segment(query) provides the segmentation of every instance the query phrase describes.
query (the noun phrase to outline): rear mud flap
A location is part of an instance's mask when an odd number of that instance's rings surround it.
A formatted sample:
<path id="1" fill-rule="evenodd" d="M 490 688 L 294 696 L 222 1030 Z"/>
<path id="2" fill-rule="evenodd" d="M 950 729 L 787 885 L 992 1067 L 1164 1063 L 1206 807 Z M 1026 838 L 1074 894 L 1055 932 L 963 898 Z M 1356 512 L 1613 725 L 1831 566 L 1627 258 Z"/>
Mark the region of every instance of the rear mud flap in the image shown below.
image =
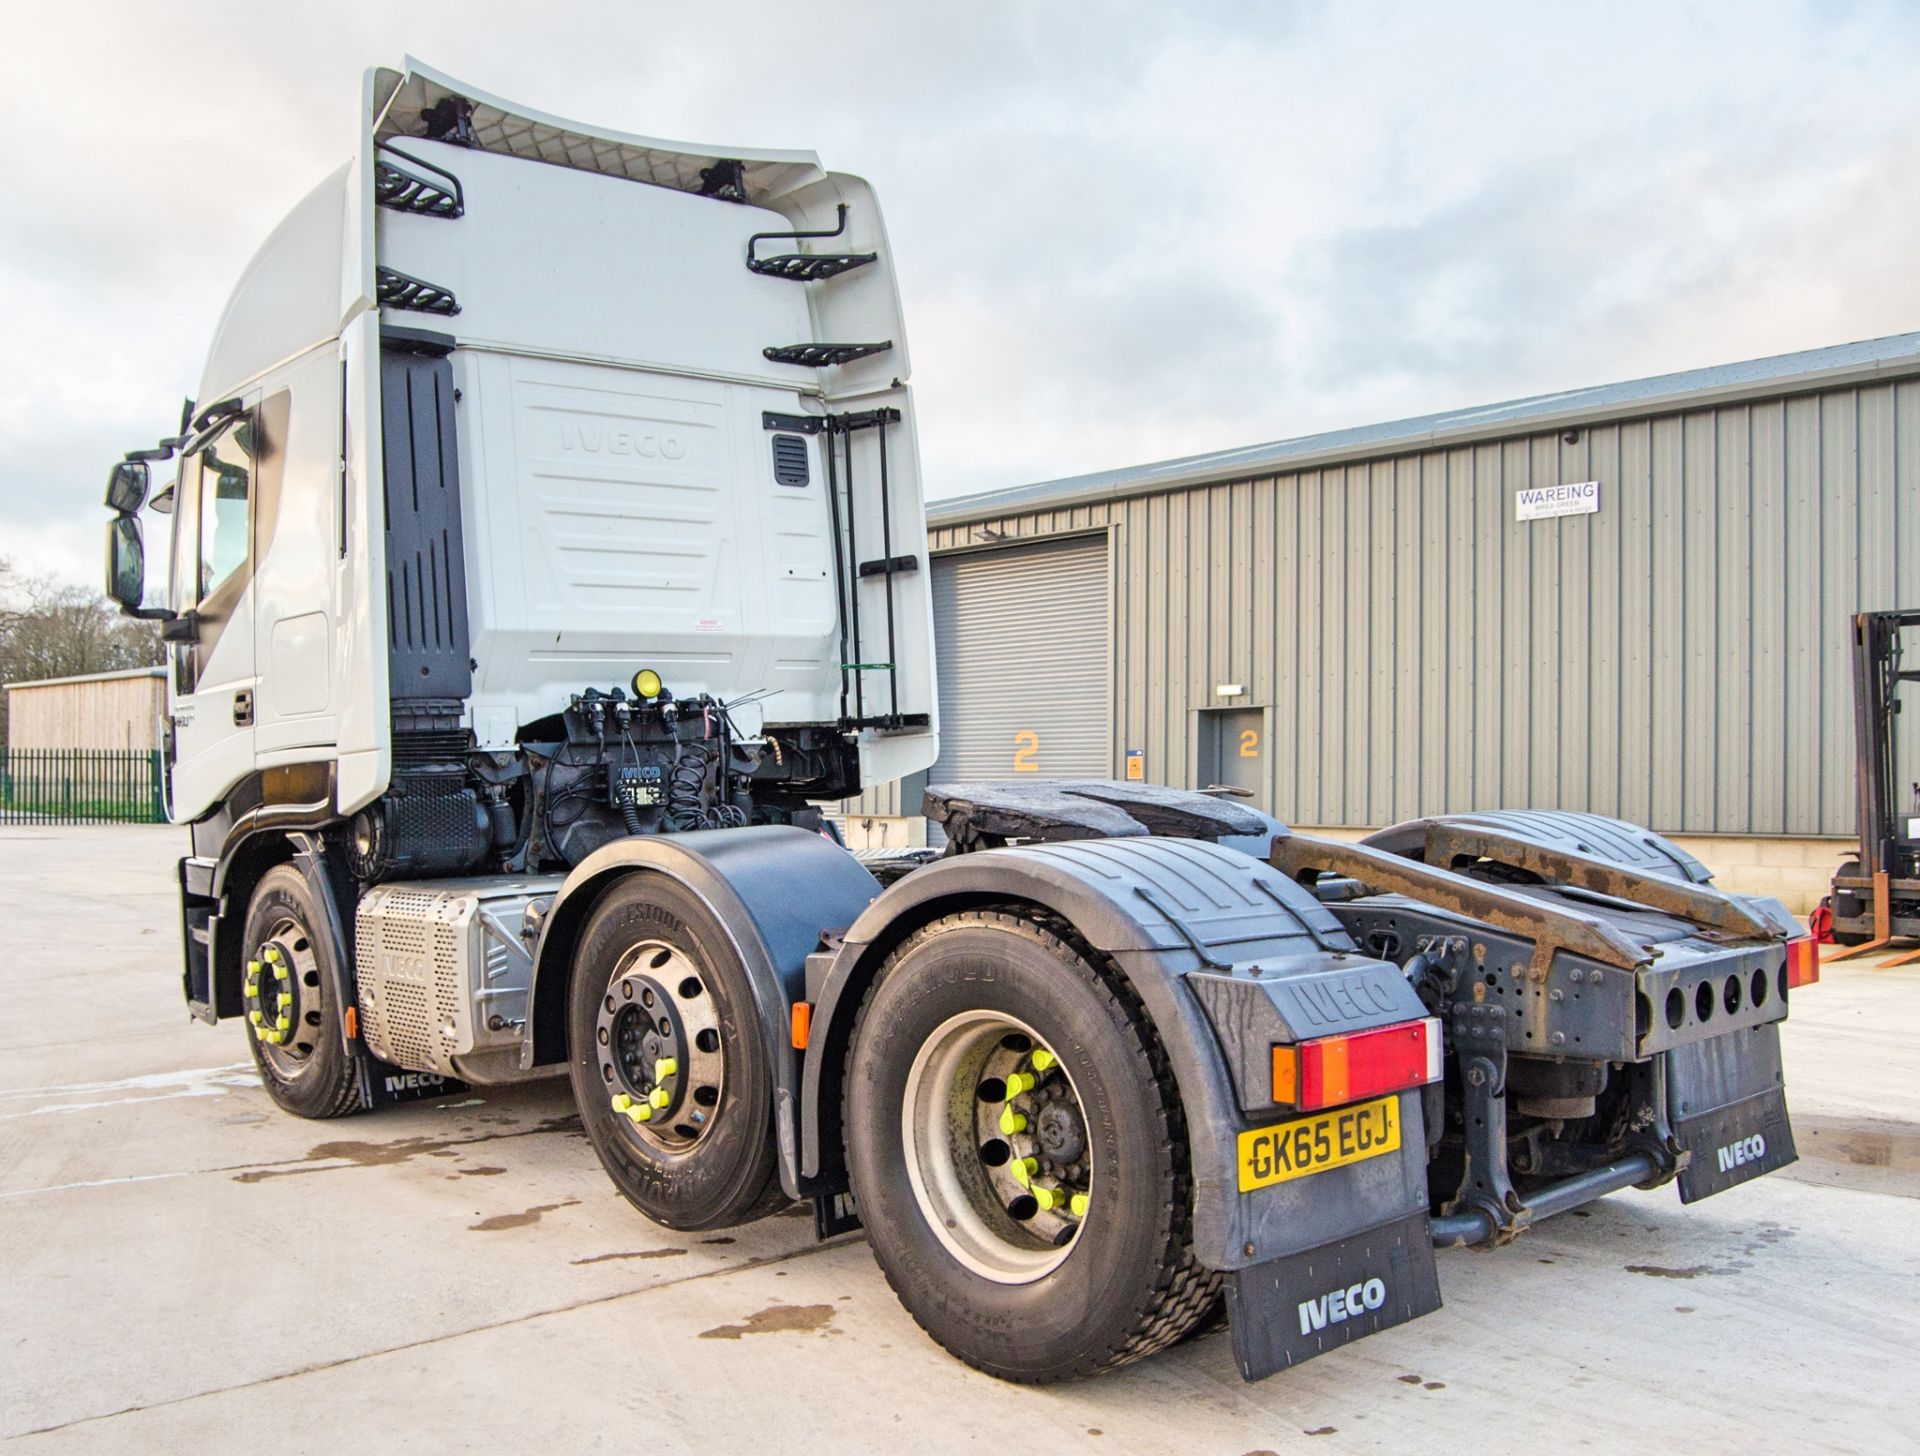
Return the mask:
<path id="1" fill-rule="evenodd" d="M 1427 1214 L 1423 1210 L 1369 1231 L 1229 1274 L 1225 1286 L 1235 1356 L 1245 1380 L 1258 1380 L 1338 1347 L 1439 1309 L 1441 1300 Z"/>
<path id="2" fill-rule="evenodd" d="M 1693 1203 L 1790 1164 L 1798 1159 L 1784 1092 L 1777 1024 L 1758 1027 L 1671 1050 L 1666 1055 L 1669 1118 L 1676 1141 L 1690 1157 L 1676 1179 L 1682 1203 Z"/>

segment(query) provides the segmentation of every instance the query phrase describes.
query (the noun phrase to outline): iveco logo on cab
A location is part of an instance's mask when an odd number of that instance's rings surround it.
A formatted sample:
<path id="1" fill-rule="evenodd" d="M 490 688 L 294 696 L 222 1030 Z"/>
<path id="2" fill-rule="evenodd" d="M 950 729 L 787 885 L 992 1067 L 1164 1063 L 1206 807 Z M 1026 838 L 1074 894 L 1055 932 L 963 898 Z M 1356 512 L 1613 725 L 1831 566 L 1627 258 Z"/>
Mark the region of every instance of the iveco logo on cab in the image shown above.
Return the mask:
<path id="1" fill-rule="evenodd" d="M 1767 1151 L 1764 1136 L 1757 1134 L 1717 1149 L 1718 1170 L 1723 1173 L 1731 1171 L 1735 1168 L 1762 1158 Z"/>
<path id="2" fill-rule="evenodd" d="M 562 450 L 680 460 L 686 453 L 685 441 L 673 435 L 616 427 L 590 426 L 563 421 L 559 430 Z"/>
<path id="3" fill-rule="evenodd" d="M 430 1073 L 406 1073 L 396 1076 L 386 1076 L 385 1087 L 389 1093 L 440 1086 L 446 1081 L 441 1075 Z"/>
<path id="4" fill-rule="evenodd" d="M 1316 1299 L 1298 1304 L 1300 1327 L 1303 1335 L 1323 1329 L 1330 1323 L 1342 1322 L 1355 1315 L 1376 1310 L 1384 1305 L 1386 1294 L 1384 1283 L 1378 1278 L 1370 1278 L 1363 1283 L 1332 1291 Z"/>

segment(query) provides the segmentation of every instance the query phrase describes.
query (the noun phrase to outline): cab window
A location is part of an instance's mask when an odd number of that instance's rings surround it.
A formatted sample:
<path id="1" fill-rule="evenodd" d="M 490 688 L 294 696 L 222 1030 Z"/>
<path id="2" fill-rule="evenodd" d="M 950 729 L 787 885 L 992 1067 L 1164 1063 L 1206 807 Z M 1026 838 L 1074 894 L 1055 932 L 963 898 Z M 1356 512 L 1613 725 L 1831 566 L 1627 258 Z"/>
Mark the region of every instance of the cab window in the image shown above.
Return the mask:
<path id="1" fill-rule="evenodd" d="M 199 501 L 199 535 L 197 601 L 203 602 L 246 565 L 250 551 L 249 507 L 253 484 L 258 427 L 250 412 L 192 453 L 189 474 L 197 476 Z"/>

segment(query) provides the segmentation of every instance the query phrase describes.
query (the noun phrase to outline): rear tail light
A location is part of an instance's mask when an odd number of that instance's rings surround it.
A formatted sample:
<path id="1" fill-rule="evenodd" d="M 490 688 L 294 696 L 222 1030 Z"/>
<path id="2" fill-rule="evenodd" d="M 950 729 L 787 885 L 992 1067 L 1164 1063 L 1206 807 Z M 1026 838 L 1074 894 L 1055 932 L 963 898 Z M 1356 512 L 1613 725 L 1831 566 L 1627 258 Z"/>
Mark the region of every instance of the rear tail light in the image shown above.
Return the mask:
<path id="1" fill-rule="evenodd" d="M 1272 1047 L 1272 1086 L 1274 1102 L 1302 1111 L 1338 1106 L 1368 1097 L 1424 1085 L 1441 1078 L 1441 1035 L 1438 1019 L 1430 1018 L 1361 1032 Z"/>
<path id="2" fill-rule="evenodd" d="M 1786 945 L 1786 984 L 1791 989 L 1818 982 L 1820 978 L 1820 968 L 1818 944 L 1810 935 L 1789 940 Z"/>

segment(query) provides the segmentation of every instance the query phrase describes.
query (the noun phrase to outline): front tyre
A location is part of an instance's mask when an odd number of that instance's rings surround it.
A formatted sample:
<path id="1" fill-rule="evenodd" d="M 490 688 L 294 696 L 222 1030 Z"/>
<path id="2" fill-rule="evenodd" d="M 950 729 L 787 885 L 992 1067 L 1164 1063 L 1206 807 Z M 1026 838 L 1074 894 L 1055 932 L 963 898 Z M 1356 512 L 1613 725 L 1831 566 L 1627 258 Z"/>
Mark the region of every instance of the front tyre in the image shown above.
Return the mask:
<path id="1" fill-rule="evenodd" d="M 851 1183 L 874 1252 L 894 1291 L 922 1328 L 958 1358 L 995 1376 L 1032 1383 L 1069 1379 L 1109 1370 L 1174 1344 L 1215 1309 L 1220 1279 L 1192 1259 L 1190 1172 L 1184 1120 L 1165 1057 L 1140 1007 L 1065 928 L 1009 913 L 983 910 L 952 916 L 916 931 L 889 959 L 856 1027 L 849 1065 L 845 1146 Z"/>
<path id="2" fill-rule="evenodd" d="M 620 1192 L 647 1216 L 670 1228 L 690 1231 L 738 1225 L 771 1213 L 786 1203 L 777 1175 L 772 1114 L 772 1072 L 747 970 L 721 927 L 699 899 L 662 875 L 631 874 L 615 883 L 594 906 L 576 948 L 569 994 L 570 1071 L 579 1114 L 603 1167 Z"/>
<path id="3" fill-rule="evenodd" d="M 244 926 L 243 1004 L 253 1059 L 268 1095 L 282 1110 L 309 1119 L 330 1119 L 363 1109 L 356 1070 L 346 1049 L 339 1007 L 334 992 L 339 951 L 324 930 L 328 922 L 302 874 L 290 864 L 269 868 L 252 894 Z"/>

